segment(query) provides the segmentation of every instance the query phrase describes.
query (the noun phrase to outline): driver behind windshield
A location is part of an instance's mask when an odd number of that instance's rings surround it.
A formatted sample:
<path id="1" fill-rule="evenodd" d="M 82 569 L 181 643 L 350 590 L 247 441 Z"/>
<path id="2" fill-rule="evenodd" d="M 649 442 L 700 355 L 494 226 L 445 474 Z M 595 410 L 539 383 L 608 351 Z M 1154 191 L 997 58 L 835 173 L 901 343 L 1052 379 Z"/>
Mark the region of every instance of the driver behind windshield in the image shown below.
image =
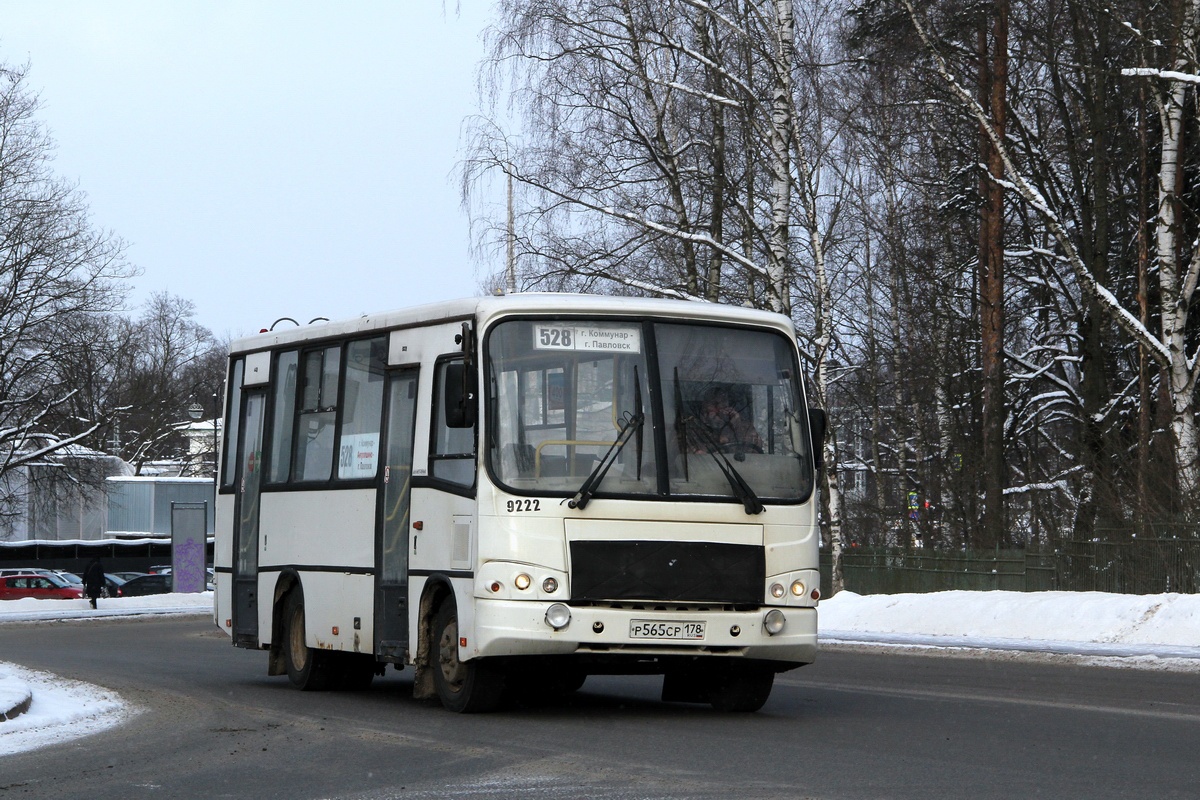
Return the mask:
<path id="1" fill-rule="evenodd" d="M 697 421 L 706 430 L 691 438 L 691 452 L 702 453 L 716 448 L 740 453 L 750 451 L 762 452 L 762 440 L 751 421 L 737 409 L 728 390 L 717 385 L 708 389 L 704 394 Z"/>

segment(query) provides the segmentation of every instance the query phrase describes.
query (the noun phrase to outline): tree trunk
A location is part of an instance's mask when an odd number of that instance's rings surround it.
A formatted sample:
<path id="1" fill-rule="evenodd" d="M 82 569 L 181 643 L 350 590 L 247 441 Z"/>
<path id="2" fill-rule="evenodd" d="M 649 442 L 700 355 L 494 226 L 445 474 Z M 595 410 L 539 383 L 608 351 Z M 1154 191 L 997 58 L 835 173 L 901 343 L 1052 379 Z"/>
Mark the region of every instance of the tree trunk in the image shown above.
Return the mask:
<path id="1" fill-rule="evenodd" d="M 911 418 L 902 412 L 906 408 L 903 377 L 906 371 L 902 356 L 905 351 L 903 336 L 902 314 L 905 307 L 900 266 L 894 263 L 891 278 L 892 303 L 889 313 L 892 344 L 892 403 L 894 424 L 892 434 L 894 473 L 893 505 L 884 512 L 885 528 L 888 533 L 888 544 L 907 548 L 911 547 L 912 540 L 907 508 L 908 504 L 909 477 L 907 466 L 907 453 L 912 429 Z"/>
<path id="2" fill-rule="evenodd" d="M 1007 541 L 1004 508 L 1004 490 L 1006 483 L 1006 468 L 1004 456 L 1005 382 L 1003 358 L 1004 338 L 1004 192 L 999 182 L 1004 176 L 1004 164 L 987 131 L 981 131 L 981 151 L 988 173 L 981 178 L 982 214 L 980 229 L 980 283 L 981 346 L 980 355 L 982 377 L 981 456 L 984 502 L 982 525 L 978 531 L 977 547 L 989 548 Z M 995 135 L 1003 141 L 1006 126 L 1007 53 L 1009 8 L 1007 0 L 996 0 L 990 20 L 984 20 L 979 31 L 979 86 L 982 106 L 989 110 L 989 122 Z M 989 56 L 989 21 L 991 32 Z"/>
<path id="3" fill-rule="evenodd" d="M 790 316 L 789 223 L 791 212 L 791 172 L 790 153 L 793 134 L 793 104 L 791 71 L 795 63 L 794 24 L 792 0 L 775 0 L 775 36 L 770 137 L 771 159 L 771 222 L 768 257 L 768 296 L 770 309 Z"/>
<path id="4" fill-rule="evenodd" d="M 829 523 L 831 562 L 831 586 L 832 594 L 836 594 L 845 588 L 843 562 L 845 545 L 843 526 L 843 511 L 844 502 L 840 485 L 840 471 L 837 464 L 838 456 L 835 439 L 832 432 L 827 432 L 824 447 L 825 470 L 822 481 L 826 498 L 826 512 Z"/>
<path id="5" fill-rule="evenodd" d="M 1106 24 L 1092 25 L 1077 2 L 1069 5 L 1077 41 L 1088 36 L 1091 45 L 1081 54 L 1084 85 L 1085 130 L 1091 145 L 1078 158 L 1086 158 L 1087 167 L 1075 167 L 1079 185 L 1080 255 L 1098 283 L 1107 284 L 1110 228 L 1109 202 L 1113 121 L 1109 119 L 1108 41 Z M 1120 521 L 1113 518 L 1111 474 L 1112 468 L 1101 415 L 1109 399 L 1105 345 L 1106 317 L 1096 298 L 1085 298 L 1084 319 L 1079 323 L 1082 414 L 1082 426 L 1079 456 L 1083 471 L 1083 484 L 1076 510 L 1073 533 L 1075 540 L 1088 540 L 1093 537 L 1098 516 L 1110 525 Z"/>
<path id="6" fill-rule="evenodd" d="M 1194 404 L 1195 386 L 1186 351 L 1186 332 L 1189 304 L 1195 287 L 1183 278 L 1180 259 L 1182 224 L 1178 217 L 1179 192 L 1181 177 L 1185 108 L 1190 90 L 1187 81 L 1173 80 L 1162 110 L 1162 135 L 1156 239 L 1161 309 L 1161 341 L 1167 347 L 1169 358 L 1167 377 L 1170 389 L 1171 427 L 1174 441 L 1175 463 L 1180 495 L 1186 508 L 1194 507 L 1200 485 L 1200 470 L 1197 463 L 1198 442 Z M 1196 15 L 1200 0 L 1190 0 L 1184 9 L 1175 69 L 1186 72 L 1196 53 Z"/>
<path id="7" fill-rule="evenodd" d="M 714 99 L 709 103 L 712 120 L 710 211 L 709 235 L 714 242 L 724 243 L 724 221 L 727 185 L 726 164 L 726 121 L 724 104 Z M 723 264 L 723 253 L 720 248 L 710 248 L 703 297 L 713 303 L 721 299 L 721 276 Z M 713 64 L 721 63 L 722 59 L 717 50 L 717 44 L 709 33 L 710 16 L 705 10 L 697 13 L 697 31 L 702 50 Z M 707 90 L 713 97 L 723 97 L 725 93 L 723 80 L 719 69 L 709 67 L 706 71 Z"/>

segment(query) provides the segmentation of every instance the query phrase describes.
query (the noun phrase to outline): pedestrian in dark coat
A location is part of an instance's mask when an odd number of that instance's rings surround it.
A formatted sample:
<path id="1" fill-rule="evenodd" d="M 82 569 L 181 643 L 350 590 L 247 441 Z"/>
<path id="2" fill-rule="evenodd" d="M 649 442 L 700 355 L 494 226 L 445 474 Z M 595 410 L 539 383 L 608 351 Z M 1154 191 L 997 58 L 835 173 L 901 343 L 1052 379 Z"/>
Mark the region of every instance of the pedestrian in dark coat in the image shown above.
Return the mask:
<path id="1" fill-rule="evenodd" d="M 88 566 L 83 576 L 84 589 L 93 609 L 97 609 L 97 600 L 102 594 L 105 583 L 105 577 L 104 570 L 99 558 L 97 556 Z"/>

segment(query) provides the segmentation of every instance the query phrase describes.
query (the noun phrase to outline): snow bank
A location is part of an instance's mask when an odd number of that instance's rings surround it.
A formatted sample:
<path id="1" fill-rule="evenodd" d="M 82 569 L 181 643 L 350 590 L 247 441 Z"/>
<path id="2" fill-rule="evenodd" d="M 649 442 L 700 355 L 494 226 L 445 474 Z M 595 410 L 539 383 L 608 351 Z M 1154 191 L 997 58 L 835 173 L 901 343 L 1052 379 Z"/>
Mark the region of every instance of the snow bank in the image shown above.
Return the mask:
<path id="1" fill-rule="evenodd" d="M 18 715 L 27 711 L 31 696 L 31 692 L 27 684 L 13 675 L 7 673 L 4 669 L 0 668 L 0 724 L 8 721 L 10 717 L 14 718 Z"/>
<path id="2" fill-rule="evenodd" d="M 0 601 L 0 623 L 12 621 L 85 618 L 92 617 L 211 612 L 213 605 L 213 591 L 197 593 L 173 593 L 122 598 L 99 598 L 98 609 L 92 610 L 88 599 L 45 599 L 27 598 Z"/>
<path id="3" fill-rule="evenodd" d="M 1200 648 L 1200 595 L 1128 595 L 1093 592 L 982 592 L 956 591 L 921 594 L 876 595 L 863 596 L 844 591 L 820 603 L 819 626 L 823 634 L 863 633 L 960 637 L 971 640 L 995 639 Z"/>
<path id="4" fill-rule="evenodd" d="M 93 685 L 67 679 L 48 673 L 31 670 L 12 664 L 0 662 L 0 673 L 13 683 L 28 686 L 33 696 L 28 712 L 9 720 L 0 722 L 0 757 L 71 740 L 96 733 L 124 722 L 136 712 L 115 693 Z"/>

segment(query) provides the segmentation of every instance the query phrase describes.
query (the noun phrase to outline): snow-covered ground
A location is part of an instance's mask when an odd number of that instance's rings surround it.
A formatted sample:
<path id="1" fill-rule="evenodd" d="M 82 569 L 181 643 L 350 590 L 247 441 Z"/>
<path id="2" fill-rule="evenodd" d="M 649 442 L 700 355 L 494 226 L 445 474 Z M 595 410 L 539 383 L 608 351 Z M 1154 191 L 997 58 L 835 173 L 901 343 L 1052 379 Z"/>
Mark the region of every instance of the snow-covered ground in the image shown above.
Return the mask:
<path id="1" fill-rule="evenodd" d="M 24 599 L 0 601 L 0 625 L 9 622 L 32 622 L 57 619 L 74 619 L 154 614 L 211 613 L 213 605 L 212 591 L 192 594 L 164 594 L 122 598 L 102 598 L 98 600 L 98 609 L 91 609 L 87 599 L 61 600 Z"/>
<path id="2" fill-rule="evenodd" d="M 984 592 L 950 591 L 925 594 L 865 595 L 843 592 L 820 603 L 819 624 L 821 642 L 850 642 L 913 646 L 950 647 L 1076 655 L 1091 658 L 1111 658 L 1113 666 L 1200 670 L 1200 595 L 1167 594 L 1131 595 L 1090 592 Z"/>
<path id="3" fill-rule="evenodd" d="M 138 712 L 117 694 L 101 687 L 0 661 L 0 716 L 29 697 L 29 710 L 9 720 L 0 721 L 0 757 L 94 734 L 118 725 Z M 92 619 L 151 614 L 212 614 L 212 592 L 198 594 L 184 595 L 151 595 L 143 597 L 115 597 L 99 600 L 96 610 L 85 600 L 0 600 L 0 624 L 30 624 L 53 619 Z"/>
<path id="4" fill-rule="evenodd" d="M 66 679 L 50 673 L 31 670 L 0 660 L 0 715 L 28 698 L 33 698 L 28 710 L 11 719 L 0 721 L 0 757 L 94 734 L 115 726 L 136 714 L 138 710 L 114 692 L 90 684 Z M 211 614 L 213 594 L 207 592 L 198 594 L 172 594 L 125 598 L 100 599 L 96 610 L 91 609 L 88 600 L 48 600 L 28 599 L 0 601 L 0 624 L 33 624 L 48 620 L 179 614 Z M 3 627 L 0 627 L 0 658 L 3 653 Z"/>
<path id="5" fill-rule="evenodd" d="M 133 716 L 137 711 L 114 692 L 89 684 L 66 679 L 49 673 L 30 670 L 0 661 L 0 707 L 5 705 L 5 685 L 14 691 L 7 695 L 10 699 L 23 691 L 33 698 L 28 711 L 7 721 L 0 721 L 0 757 L 94 734 L 112 727 Z"/>
<path id="6" fill-rule="evenodd" d="M 819 605 L 822 644 L 853 643 L 908 647 L 963 648 L 984 651 L 1019 651 L 1041 656 L 1057 654 L 1107 666 L 1200 671 L 1200 595 L 1167 594 L 1146 596 L 1059 592 L 1022 593 L 997 591 L 863 596 L 845 591 Z M 91 734 L 121 723 L 138 711 L 109 690 L 0 662 L 0 712 L 28 692 L 34 698 L 27 713 L 0 723 L 0 757 Z M 0 601 L 0 625 L 30 623 L 53 619 L 87 619 L 128 615 L 211 614 L 212 592 L 100 600 L 100 610 L 89 609 L 87 601 L 39 600 Z M 2 654 L 3 630 L 0 626 L 0 650 Z"/>

